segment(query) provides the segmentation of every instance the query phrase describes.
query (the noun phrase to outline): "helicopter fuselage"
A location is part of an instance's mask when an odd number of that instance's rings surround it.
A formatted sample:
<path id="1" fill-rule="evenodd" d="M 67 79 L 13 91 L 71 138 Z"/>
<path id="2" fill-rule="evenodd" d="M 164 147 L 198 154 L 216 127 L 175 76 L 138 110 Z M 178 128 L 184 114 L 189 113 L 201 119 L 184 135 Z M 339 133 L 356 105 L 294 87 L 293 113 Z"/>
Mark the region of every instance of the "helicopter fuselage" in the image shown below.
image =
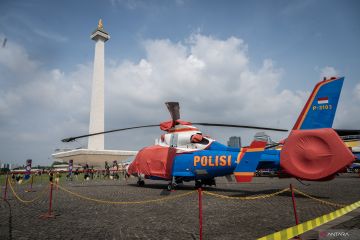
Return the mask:
<path id="1" fill-rule="evenodd" d="M 254 148 L 231 148 L 219 143 L 216 141 L 211 139 L 207 139 L 209 143 L 204 149 L 189 149 L 185 151 L 181 148 L 176 149 L 177 152 L 173 159 L 171 173 L 168 177 L 163 177 L 147 175 L 144 175 L 145 178 L 159 180 L 157 179 L 170 180 L 171 176 L 182 181 L 188 181 L 210 179 L 217 177 L 225 176 L 233 174 L 238 181 L 245 182 L 251 181 L 255 171 L 260 166 L 265 166 L 271 168 L 279 168 L 279 163 L 280 159 L 279 154 L 280 150 L 265 150 L 264 148 L 266 144 L 264 142 L 262 147 Z"/>

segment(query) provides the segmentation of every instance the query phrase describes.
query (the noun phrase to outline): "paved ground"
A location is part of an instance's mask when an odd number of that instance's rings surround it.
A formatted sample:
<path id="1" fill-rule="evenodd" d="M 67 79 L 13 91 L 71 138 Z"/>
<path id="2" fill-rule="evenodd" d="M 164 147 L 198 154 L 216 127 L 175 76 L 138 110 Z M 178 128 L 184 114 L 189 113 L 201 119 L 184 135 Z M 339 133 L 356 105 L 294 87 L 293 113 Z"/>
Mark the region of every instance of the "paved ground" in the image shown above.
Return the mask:
<path id="1" fill-rule="evenodd" d="M 80 199 L 61 190 L 54 192 L 54 208 L 56 219 L 43 220 L 38 217 L 48 209 L 48 192 L 35 202 L 26 204 L 19 202 L 11 193 L 9 202 L 0 201 L 0 239 L 173 239 L 199 239 L 198 228 L 198 197 L 196 193 L 184 197 L 166 201 L 153 203 L 132 205 L 119 205 L 103 204 Z M 217 198 L 207 195 L 203 195 L 203 239 L 254 239 L 294 225 L 294 221 L 291 196 L 288 192 L 271 198 L 256 200 L 230 200 Z M 352 175 L 343 175 L 329 182 L 313 183 L 306 182 L 310 186 L 306 186 L 293 179 L 257 178 L 251 183 L 242 184 L 228 183 L 223 179 L 218 179 L 218 186 L 206 189 L 211 192 L 232 196 L 245 196 L 272 193 L 287 187 L 291 183 L 298 189 L 324 200 L 339 203 L 350 204 L 360 199 L 360 178 Z M 100 179 L 86 182 L 63 182 L 62 186 L 71 191 L 93 198 L 114 201 L 140 201 L 165 197 L 170 193 L 163 190 L 166 186 L 166 182 L 148 181 L 146 186 L 141 188 L 136 186 L 136 179 L 130 179 L 128 184 L 123 180 L 118 181 Z M 296 200 L 300 222 L 305 221 L 330 212 L 338 208 L 322 204 L 296 194 Z M 38 195 L 45 186 L 44 182 L 33 185 L 37 192 L 29 193 L 23 191 L 28 187 L 24 185 L 15 185 L 15 190 L 22 199 L 31 199 Z M 343 228 L 360 228 L 360 217 L 355 217 L 339 226 Z M 174 196 L 195 190 L 192 184 L 186 184 L 175 192 L 171 192 L 169 196 Z"/>

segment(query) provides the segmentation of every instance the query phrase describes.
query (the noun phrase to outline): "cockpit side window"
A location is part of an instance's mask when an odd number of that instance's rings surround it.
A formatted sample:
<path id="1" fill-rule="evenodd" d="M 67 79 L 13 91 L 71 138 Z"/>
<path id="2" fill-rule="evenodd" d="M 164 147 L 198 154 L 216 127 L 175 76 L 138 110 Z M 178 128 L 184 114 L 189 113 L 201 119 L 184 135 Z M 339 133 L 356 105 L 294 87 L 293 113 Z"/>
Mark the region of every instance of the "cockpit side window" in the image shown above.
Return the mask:
<path id="1" fill-rule="evenodd" d="M 200 133 L 198 133 L 191 136 L 191 143 L 201 144 L 205 145 L 209 143 L 209 140 L 203 137 L 204 136 Z"/>
<path id="2" fill-rule="evenodd" d="M 201 134 L 198 133 L 191 136 L 191 143 L 198 143 L 202 141 L 203 137 Z"/>
<path id="3" fill-rule="evenodd" d="M 204 137 L 201 142 L 198 143 L 201 144 L 205 145 L 209 144 L 209 140 Z"/>

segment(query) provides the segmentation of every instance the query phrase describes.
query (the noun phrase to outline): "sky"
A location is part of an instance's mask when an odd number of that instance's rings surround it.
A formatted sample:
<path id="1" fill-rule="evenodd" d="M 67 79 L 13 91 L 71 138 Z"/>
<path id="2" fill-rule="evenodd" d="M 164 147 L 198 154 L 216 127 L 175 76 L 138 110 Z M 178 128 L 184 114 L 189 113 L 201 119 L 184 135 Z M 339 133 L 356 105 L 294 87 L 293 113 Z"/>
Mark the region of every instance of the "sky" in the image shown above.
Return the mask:
<path id="1" fill-rule="evenodd" d="M 359 129 L 360 81 L 359 57 L 360 53 L 360 1 L 308 0 L 244 1 L 160 0 L 89 0 L 85 1 L 1 0 L 0 8 L 0 162 L 22 164 L 28 159 L 33 159 L 33 164 L 50 165 L 53 160 L 50 155 L 57 149 L 87 147 L 87 138 L 66 144 L 61 142 L 62 138 L 88 133 L 94 42 L 90 38 L 100 18 L 111 38 L 105 45 L 105 130 L 110 129 L 158 123 L 170 119 L 164 101 L 180 101 L 182 119 L 195 122 L 210 122 L 258 125 L 268 127 L 291 129 L 315 84 L 324 77 L 346 76 L 333 128 Z M 138 150 L 145 146 L 153 144 L 162 132 L 157 128 L 110 134 L 105 137 L 105 149 Z M 256 131 L 252 130 L 201 127 L 203 132 L 225 144 L 229 136 L 241 136 L 244 145 L 249 143 Z M 286 137 L 288 133 L 267 132 L 275 141 Z"/>

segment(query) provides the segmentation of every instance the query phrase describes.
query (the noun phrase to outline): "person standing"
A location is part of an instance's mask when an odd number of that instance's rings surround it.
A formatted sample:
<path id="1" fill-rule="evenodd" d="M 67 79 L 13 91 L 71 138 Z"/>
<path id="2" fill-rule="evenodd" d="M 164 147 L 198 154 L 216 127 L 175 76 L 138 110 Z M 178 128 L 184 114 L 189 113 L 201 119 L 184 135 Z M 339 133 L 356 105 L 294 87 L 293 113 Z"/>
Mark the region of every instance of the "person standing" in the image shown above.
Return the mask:
<path id="1" fill-rule="evenodd" d="M 110 176 L 110 168 L 107 161 L 105 161 L 105 179 L 106 177 L 109 178 Z"/>
<path id="2" fill-rule="evenodd" d="M 50 168 L 49 173 L 49 180 L 52 184 L 53 180 L 53 172 Z"/>
<path id="3" fill-rule="evenodd" d="M 90 171 L 90 177 L 92 181 L 94 178 L 94 167 L 92 164 Z"/>
<path id="4" fill-rule="evenodd" d="M 84 169 L 84 178 L 85 180 L 89 180 L 89 166 L 86 162 L 86 164 L 83 169 Z"/>
<path id="5" fill-rule="evenodd" d="M 76 168 L 74 175 L 75 175 L 76 180 L 78 180 L 79 170 L 79 168 Z"/>
<path id="6" fill-rule="evenodd" d="M 56 188 L 58 191 L 59 186 L 60 176 L 60 174 L 58 170 L 55 174 L 55 182 Z"/>

